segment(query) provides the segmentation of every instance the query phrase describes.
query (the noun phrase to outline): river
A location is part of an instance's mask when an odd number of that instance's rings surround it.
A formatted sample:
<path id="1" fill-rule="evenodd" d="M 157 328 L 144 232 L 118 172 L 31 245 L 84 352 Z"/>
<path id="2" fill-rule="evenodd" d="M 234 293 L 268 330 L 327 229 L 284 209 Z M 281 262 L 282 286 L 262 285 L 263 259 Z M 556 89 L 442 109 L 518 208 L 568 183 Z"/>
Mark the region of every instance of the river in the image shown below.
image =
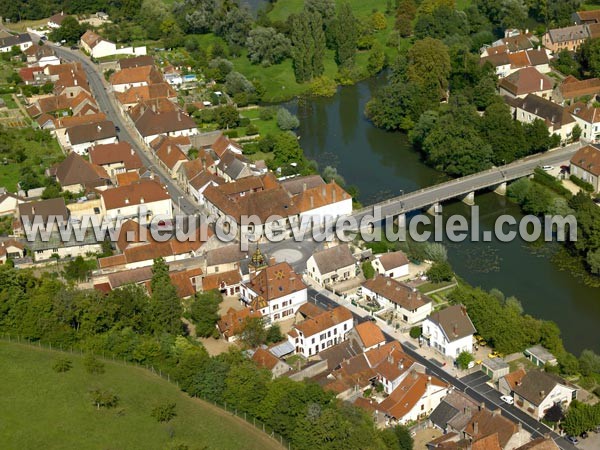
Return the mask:
<path id="1" fill-rule="evenodd" d="M 435 184 L 446 179 L 443 175 L 424 164 L 419 154 L 412 149 L 405 134 L 387 132 L 374 128 L 364 117 L 363 112 L 372 90 L 381 84 L 381 80 L 371 79 L 353 86 L 341 88 L 334 97 L 290 102 L 285 105 L 299 116 L 301 125 L 298 131 L 301 144 L 307 156 L 317 161 L 320 167 L 335 166 L 347 183 L 359 187 L 361 202 L 367 205 L 389 197 Z M 548 244 L 538 249 L 520 241 L 508 243 L 494 242 L 485 243 L 465 241 L 459 244 L 447 243 L 450 261 L 458 275 L 473 285 L 487 289 L 498 288 L 507 296 L 515 296 L 520 300 L 526 313 L 535 317 L 555 321 L 560 327 L 566 348 L 577 355 L 586 347 L 600 352 L 600 289 L 585 286 L 567 272 L 560 271 L 549 259 L 559 244 Z M 523 216 L 519 207 L 503 197 L 490 192 L 476 194 L 476 204 L 480 207 L 481 229 L 492 229 L 496 218 L 502 214 L 510 214 L 518 219 Z M 471 210 L 461 202 L 451 202 L 443 205 L 444 216 L 461 213 L 469 218 Z"/>

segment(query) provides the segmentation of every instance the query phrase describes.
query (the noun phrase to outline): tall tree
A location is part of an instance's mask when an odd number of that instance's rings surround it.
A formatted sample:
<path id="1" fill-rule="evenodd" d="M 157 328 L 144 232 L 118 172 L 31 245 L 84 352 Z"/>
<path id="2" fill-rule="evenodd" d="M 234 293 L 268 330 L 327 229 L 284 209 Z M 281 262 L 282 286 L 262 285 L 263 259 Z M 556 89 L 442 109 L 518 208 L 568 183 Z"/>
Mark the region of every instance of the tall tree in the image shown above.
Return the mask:
<path id="1" fill-rule="evenodd" d="M 351 7 L 348 2 L 344 2 L 338 7 L 337 18 L 335 25 L 336 61 L 339 66 L 348 68 L 354 65 L 354 60 L 356 52 L 358 33 L 358 21 L 354 15 Z"/>
<path id="2" fill-rule="evenodd" d="M 451 72 L 451 63 L 448 48 L 442 41 L 430 38 L 426 38 L 415 42 L 408 53 L 408 65 L 407 72 L 408 80 L 422 87 L 432 88 L 438 91 L 440 99 L 444 97 L 448 88 L 448 79 Z"/>
<path id="3" fill-rule="evenodd" d="M 183 312 L 183 309 L 175 287 L 172 283 L 169 274 L 169 268 L 163 258 L 156 258 L 154 262 L 152 269 L 151 289 L 152 293 L 151 299 L 152 305 L 152 313 L 153 329 L 154 333 L 158 334 L 165 332 L 176 335 L 181 333 L 182 327 L 181 317 Z"/>

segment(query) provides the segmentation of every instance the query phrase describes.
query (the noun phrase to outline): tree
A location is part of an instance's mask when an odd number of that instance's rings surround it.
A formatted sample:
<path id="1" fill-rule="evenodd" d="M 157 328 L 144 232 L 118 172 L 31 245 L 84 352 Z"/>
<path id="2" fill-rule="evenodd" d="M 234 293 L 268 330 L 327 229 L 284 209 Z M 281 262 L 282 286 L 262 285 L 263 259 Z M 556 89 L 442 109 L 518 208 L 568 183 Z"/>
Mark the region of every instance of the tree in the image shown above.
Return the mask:
<path id="1" fill-rule="evenodd" d="M 165 423 L 171 421 L 177 415 L 176 410 L 176 403 L 167 403 L 161 404 L 154 407 L 151 412 L 151 416 L 156 419 L 160 423 Z"/>
<path id="2" fill-rule="evenodd" d="M 249 348 L 255 348 L 265 343 L 267 336 L 267 332 L 262 318 L 256 317 L 249 317 L 244 320 L 244 323 L 239 336 L 241 341 Z"/>
<path id="3" fill-rule="evenodd" d="M 300 124 L 299 119 L 285 108 L 282 107 L 278 109 L 276 117 L 277 124 L 280 129 L 284 131 L 292 130 L 298 128 Z"/>
<path id="4" fill-rule="evenodd" d="M 117 406 L 119 399 L 117 395 L 108 390 L 99 389 L 95 389 L 90 392 L 90 396 L 93 404 L 99 409 L 102 407 L 105 408 L 112 408 Z"/>
<path id="5" fill-rule="evenodd" d="M 214 116 L 215 120 L 220 128 L 224 128 L 229 129 L 238 126 L 240 120 L 238 110 L 232 105 L 223 105 L 214 109 Z"/>
<path id="6" fill-rule="evenodd" d="M 196 294 L 195 298 L 191 306 L 191 318 L 196 327 L 196 335 L 200 337 L 207 337 L 211 336 L 215 338 L 219 338 L 219 333 L 216 327 L 216 324 L 220 317 L 218 313 L 220 303 L 222 302 L 222 295 L 217 289 Z"/>
<path id="7" fill-rule="evenodd" d="M 570 435 L 577 436 L 581 435 L 583 432 L 591 430 L 600 424 L 600 404 L 591 405 L 580 402 L 574 399 L 571 403 L 563 421 L 562 426 L 565 432 Z"/>
<path id="8" fill-rule="evenodd" d="M 361 267 L 363 274 L 364 275 L 366 279 L 372 279 L 375 275 L 375 270 L 372 265 L 370 261 L 366 261 L 362 263 Z"/>
<path id="9" fill-rule="evenodd" d="M 279 324 L 273 324 L 268 328 L 266 338 L 266 343 L 268 344 L 280 342 L 285 339 L 281 331 Z"/>
<path id="10" fill-rule="evenodd" d="M 448 48 L 444 43 L 439 40 L 430 38 L 426 38 L 415 42 L 408 52 L 408 65 L 407 72 L 408 80 L 422 87 L 437 88 L 439 92 L 439 98 L 443 98 L 446 94 L 448 87 L 448 80 L 451 70 L 451 63 Z"/>
<path id="11" fill-rule="evenodd" d="M 353 14 L 352 9 L 348 2 L 342 2 L 338 8 L 335 26 L 336 60 L 337 64 L 341 67 L 348 68 L 354 66 L 354 59 L 356 54 L 358 21 Z"/>
<path id="12" fill-rule="evenodd" d="M 150 285 L 152 294 L 151 296 L 152 310 L 152 321 L 153 331 L 157 334 L 165 332 L 175 335 L 181 334 L 182 326 L 181 318 L 183 311 L 175 286 L 172 283 L 169 274 L 169 267 L 161 257 L 154 260 L 152 271 L 152 277 Z"/>
<path id="13" fill-rule="evenodd" d="M 105 367 L 104 363 L 99 360 L 92 354 L 87 354 L 84 359 L 84 366 L 87 372 L 91 374 L 103 374 L 105 371 Z"/>
<path id="14" fill-rule="evenodd" d="M 579 140 L 581 136 L 582 132 L 582 130 L 578 123 L 576 124 L 573 129 L 572 132 L 572 141 L 575 142 Z"/>
<path id="15" fill-rule="evenodd" d="M 249 93 L 253 93 L 255 89 L 252 83 L 242 74 L 236 71 L 232 71 L 226 75 L 225 80 L 225 89 L 230 95 L 234 95 L 242 92 Z"/>
<path id="16" fill-rule="evenodd" d="M 308 81 L 323 74 L 324 70 L 323 60 L 326 46 L 326 41 L 323 29 L 323 22 L 320 14 L 303 11 L 299 14 L 294 14 L 290 16 L 289 21 L 291 32 L 290 36 L 292 47 L 291 51 L 293 62 L 296 80 L 300 83 Z"/>
<path id="17" fill-rule="evenodd" d="M 383 46 L 377 41 L 373 46 L 369 54 L 367 65 L 367 70 L 371 76 L 375 76 L 384 68 L 386 60 L 385 52 Z"/>
<path id="18" fill-rule="evenodd" d="M 435 283 L 440 283 L 453 280 L 454 274 L 450 265 L 447 261 L 435 261 L 427 272 L 427 276 L 429 280 Z"/>
<path id="19" fill-rule="evenodd" d="M 422 334 L 422 328 L 423 327 L 417 326 L 411 328 L 409 333 L 411 338 L 416 339 L 418 339 Z"/>
<path id="20" fill-rule="evenodd" d="M 473 354 L 467 351 L 463 351 L 457 356 L 456 361 L 457 364 L 460 369 L 465 370 L 469 367 L 469 365 L 473 360 L 474 362 L 474 358 Z"/>
<path id="21" fill-rule="evenodd" d="M 89 275 L 92 268 L 96 267 L 95 261 L 88 261 L 84 260 L 82 256 L 78 256 L 72 260 L 65 266 L 64 271 L 64 275 L 67 280 L 74 281 L 83 281 L 87 279 Z"/>
<path id="22" fill-rule="evenodd" d="M 60 27 L 52 32 L 49 37 L 55 42 L 62 42 L 63 40 L 70 44 L 77 43 L 86 30 L 84 26 L 80 25 L 76 18 L 73 16 L 68 16 L 64 18 L 64 19 Z"/>
<path id="23" fill-rule="evenodd" d="M 160 39 L 164 34 L 161 30 L 161 26 L 164 20 L 167 18 L 168 12 L 166 5 L 160 0 L 143 0 L 138 16 L 139 23 L 144 28 L 149 39 Z"/>
<path id="24" fill-rule="evenodd" d="M 258 27 L 250 31 L 246 44 L 248 51 L 248 57 L 253 64 L 260 64 L 265 67 L 280 63 L 289 55 L 291 43 L 289 39 L 283 34 L 278 32 L 273 28 Z"/>
<path id="25" fill-rule="evenodd" d="M 216 35 L 221 37 L 230 45 L 244 45 L 251 29 L 253 20 L 251 15 L 247 8 L 241 8 L 234 4 L 229 6 L 223 5 L 219 11 L 213 16 L 213 31 Z"/>
<path id="26" fill-rule="evenodd" d="M 582 352 L 579 359 L 579 367 L 582 375 L 587 376 L 594 374 L 600 374 L 600 355 L 597 355 L 594 351 L 585 349 Z"/>
<path id="27" fill-rule="evenodd" d="M 59 358 L 52 367 L 55 372 L 60 373 L 68 372 L 72 367 L 72 361 L 66 358 Z"/>

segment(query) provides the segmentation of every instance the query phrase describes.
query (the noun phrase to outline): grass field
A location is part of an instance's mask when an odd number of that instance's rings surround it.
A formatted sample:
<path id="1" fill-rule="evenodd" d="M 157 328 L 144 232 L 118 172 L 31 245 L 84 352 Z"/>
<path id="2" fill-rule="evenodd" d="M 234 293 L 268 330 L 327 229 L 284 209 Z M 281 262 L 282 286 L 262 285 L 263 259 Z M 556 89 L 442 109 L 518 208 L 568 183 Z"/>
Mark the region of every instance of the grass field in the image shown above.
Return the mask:
<path id="1" fill-rule="evenodd" d="M 269 13 L 269 17 L 273 20 L 280 20 L 284 21 L 290 14 L 298 12 L 302 10 L 304 4 L 304 0 L 278 0 L 275 4 L 273 10 Z M 376 9 L 381 12 L 385 12 L 386 8 L 387 0 L 348 0 L 348 1 L 357 17 L 367 17 Z"/>
<path id="2" fill-rule="evenodd" d="M 0 393 L 4 405 L 0 410 L 0 441 L 3 449 L 166 449 L 178 444 L 185 444 L 191 449 L 258 449 L 266 450 L 280 448 L 272 439 L 245 422 L 209 404 L 188 397 L 172 384 L 144 369 L 107 362 L 105 374 L 91 375 L 83 369 L 82 356 L 68 355 L 74 367 L 67 373 L 56 373 L 51 369 L 55 361 L 62 353 L 14 343 L 0 342 L 0 371 L 2 378 Z M 96 388 L 112 390 L 120 398 L 116 408 L 97 410 L 90 401 L 89 391 Z M 169 424 L 159 424 L 150 414 L 153 407 L 168 402 L 175 402 L 177 415 Z"/>

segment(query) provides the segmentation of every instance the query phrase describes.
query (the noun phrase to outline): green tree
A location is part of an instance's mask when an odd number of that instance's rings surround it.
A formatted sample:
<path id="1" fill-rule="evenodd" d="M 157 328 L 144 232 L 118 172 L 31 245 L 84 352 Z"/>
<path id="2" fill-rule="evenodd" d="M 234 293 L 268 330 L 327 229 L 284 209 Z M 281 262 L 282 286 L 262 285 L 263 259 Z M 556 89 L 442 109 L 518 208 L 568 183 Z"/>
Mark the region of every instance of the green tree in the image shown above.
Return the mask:
<path id="1" fill-rule="evenodd" d="M 366 261 L 362 263 L 361 267 L 363 274 L 364 275 L 366 279 L 372 279 L 375 275 L 375 270 L 372 265 L 370 261 Z"/>
<path id="2" fill-rule="evenodd" d="M 97 359 L 94 355 L 90 353 L 85 356 L 84 361 L 84 366 L 87 372 L 91 374 L 103 374 L 105 371 L 105 366 L 103 362 Z"/>
<path id="3" fill-rule="evenodd" d="M 117 406 L 119 399 L 117 395 L 112 392 L 108 390 L 99 389 L 95 389 L 90 392 L 91 401 L 98 409 L 103 408 L 112 408 Z"/>
<path id="4" fill-rule="evenodd" d="M 451 66 L 450 57 L 447 46 L 440 40 L 429 38 L 416 41 L 408 52 L 408 65 L 407 72 L 408 80 L 424 88 L 436 88 L 439 92 L 439 98 L 445 97 L 448 86 L 448 81 L 451 70 Z"/>
<path id="5" fill-rule="evenodd" d="M 285 339 L 285 338 L 281 331 L 279 324 L 273 324 L 268 328 L 266 336 L 266 342 L 267 344 L 276 343 L 280 342 Z"/>
<path id="6" fill-rule="evenodd" d="M 460 369 L 465 370 L 469 367 L 469 365 L 474 359 L 473 354 L 467 351 L 463 351 L 457 356 L 456 361 L 457 364 Z"/>
<path id="7" fill-rule="evenodd" d="M 170 421 L 177 416 L 176 409 L 176 404 L 169 402 L 167 403 L 161 404 L 154 407 L 151 412 L 151 416 L 155 419 L 160 423 L 165 423 Z"/>
<path id="8" fill-rule="evenodd" d="M 68 372 L 72 367 L 72 361 L 66 358 L 59 358 L 52 367 L 55 372 L 60 373 Z"/>
<path id="9" fill-rule="evenodd" d="M 300 124 L 298 118 L 294 115 L 287 109 L 283 107 L 278 109 L 276 117 L 277 124 L 280 129 L 284 131 L 292 130 L 298 128 Z"/>
<path id="10" fill-rule="evenodd" d="M 367 70 L 369 75 L 373 76 L 379 73 L 384 68 L 386 60 L 385 52 L 383 47 L 378 41 L 373 46 L 369 54 L 367 65 Z"/>
<path id="11" fill-rule="evenodd" d="M 157 334 L 165 332 L 175 335 L 181 334 L 182 326 L 181 318 L 183 311 L 181 303 L 178 297 L 176 288 L 172 283 L 169 274 L 169 267 L 162 258 L 154 259 L 152 270 L 152 277 L 150 285 L 152 294 L 151 296 L 152 308 L 152 321 L 153 331 Z"/>
<path id="12" fill-rule="evenodd" d="M 447 261 L 435 261 L 427 272 L 427 276 L 429 280 L 435 283 L 439 283 L 453 280 L 454 275 L 453 271 L 450 265 Z"/>
<path id="13" fill-rule="evenodd" d="M 82 256 L 78 256 L 72 260 L 66 265 L 64 269 L 64 273 L 65 279 L 72 281 L 83 281 L 87 279 L 90 274 L 91 270 L 96 267 L 96 261 L 88 261 L 84 260 Z"/>
<path id="14" fill-rule="evenodd" d="M 410 337 L 414 339 L 418 339 L 422 334 L 422 327 L 417 326 L 410 328 Z"/>
<path id="15" fill-rule="evenodd" d="M 220 317 L 218 313 L 220 303 L 222 302 L 222 295 L 217 289 L 200 293 L 197 293 L 191 306 L 191 318 L 196 327 L 196 335 L 202 337 L 207 337 L 211 336 L 215 338 L 219 338 L 219 333 L 216 327 L 216 324 Z"/>
<path id="16" fill-rule="evenodd" d="M 267 331 L 262 318 L 255 317 L 245 318 L 239 337 L 242 342 L 249 348 L 255 348 L 265 343 L 267 339 Z"/>
<path id="17" fill-rule="evenodd" d="M 228 129 L 233 128 L 239 125 L 240 120 L 239 113 L 236 107 L 232 105 L 223 105 L 214 109 L 214 116 L 215 120 L 220 128 Z"/>
<path id="18" fill-rule="evenodd" d="M 248 51 L 248 57 L 253 64 L 260 64 L 265 67 L 280 63 L 289 55 L 291 43 L 289 39 L 283 34 L 278 32 L 273 28 L 258 27 L 250 31 L 246 44 Z"/>
<path id="19" fill-rule="evenodd" d="M 339 5 L 337 13 L 337 19 L 335 25 L 336 63 L 341 67 L 349 68 L 353 66 L 356 50 L 358 36 L 357 32 L 358 26 L 358 22 L 352 11 L 352 9 L 348 2 L 344 2 Z"/>
<path id="20" fill-rule="evenodd" d="M 60 28 L 54 30 L 50 35 L 50 39 L 56 42 L 66 41 L 68 44 L 72 44 L 77 43 L 86 30 L 84 26 L 80 25 L 76 18 L 73 16 L 68 16 L 64 18 Z"/>
<path id="21" fill-rule="evenodd" d="M 323 74 L 324 70 L 323 60 L 326 47 L 326 40 L 323 28 L 323 21 L 321 17 L 318 13 L 311 13 L 304 11 L 299 14 L 294 14 L 290 16 L 289 21 L 291 32 L 292 56 L 296 80 L 300 83 L 308 81 Z"/>

